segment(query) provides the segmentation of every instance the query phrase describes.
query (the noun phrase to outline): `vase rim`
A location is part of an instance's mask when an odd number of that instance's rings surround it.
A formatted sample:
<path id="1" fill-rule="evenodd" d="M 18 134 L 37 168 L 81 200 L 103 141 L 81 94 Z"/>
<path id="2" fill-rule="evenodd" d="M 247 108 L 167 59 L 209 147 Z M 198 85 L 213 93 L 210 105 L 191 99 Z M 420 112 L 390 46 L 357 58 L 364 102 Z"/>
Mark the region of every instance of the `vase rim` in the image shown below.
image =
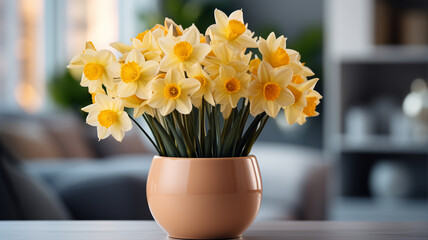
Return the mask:
<path id="1" fill-rule="evenodd" d="M 252 154 L 251 154 L 247 156 L 235 157 L 207 157 L 201 158 L 193 157 L 195 158 L 189 157 L 174 157 L 164 156 L 154 155 L 153 159 L 162 158 L 166 158 L 180 160 L 187 160 L 185 159 L 192 160 L 212 160 L 216 159 L 220 160 L 235 159 L 241 159 L 256 158 L 256 156 Z"/>

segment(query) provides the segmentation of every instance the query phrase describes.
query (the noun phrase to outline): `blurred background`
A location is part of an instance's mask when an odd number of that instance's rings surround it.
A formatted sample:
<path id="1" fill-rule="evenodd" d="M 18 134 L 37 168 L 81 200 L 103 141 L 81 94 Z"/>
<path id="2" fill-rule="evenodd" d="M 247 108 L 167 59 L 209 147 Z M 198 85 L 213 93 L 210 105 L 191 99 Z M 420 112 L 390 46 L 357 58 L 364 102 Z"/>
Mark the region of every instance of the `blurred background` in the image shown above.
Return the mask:
<path id="1" fill-rule="evenodd" d="M 131 38 L 169 17 L 186 28 L 195 22 L 201 32 L 214 22 L 214 9 L 218 8 L 228 14 L 237 9 L 242 9 L 250 30 L 265 38 L 271 31 L 288 38 L 286 46 L 300 52 L 303 60 L 321 80 L 316 88 L 324 97 L 319 107 L 320 117 L 309 119 L 304 126 L 288 125 L 283 114 L 270 121 L 252 152 L 258 157 L 264 184 L 264 198 L 258 219 L 339 220 L 369 220 L 373 221 L 396 220 L 428 220 L 428 91 L 426 82 L 428 78 L 428 2 L 415 0 L 233 0 L 126 0 L 0 0 L 0 219 L 152 219 L 145 198 L 145 181 L 154 151 L 137 129 L 126 135 L 122 144 L 111 138 L 97 142 L 96 129 L 86 125 L 80 108 L 89 104 L 92 100 L 86 89 L 79 86 L 79 77 L 71 76 L 65 67 L 73 56 L 83 51 L 85 41 L 92 41 L 97 49 L 111 49 L 108 44 L 115 41 L 130 43 Z"/>

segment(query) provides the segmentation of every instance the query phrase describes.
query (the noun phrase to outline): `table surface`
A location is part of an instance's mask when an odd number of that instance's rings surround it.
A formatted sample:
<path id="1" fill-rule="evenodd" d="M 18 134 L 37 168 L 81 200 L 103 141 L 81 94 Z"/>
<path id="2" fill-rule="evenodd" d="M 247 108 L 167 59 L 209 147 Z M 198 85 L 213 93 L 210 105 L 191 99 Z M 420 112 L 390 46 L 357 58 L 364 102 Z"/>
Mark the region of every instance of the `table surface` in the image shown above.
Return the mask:
<path id="1" fill-rule="evenodd" d="M 315 239 L 319 240 L 328 239 L 338 239 L 342 240 L 357 239 L 428 239 L 428 222 L 331 222 L 327 221 L 323 222 L 319 221 L 277 221 L 273 222 L 256 222 L 246 231 L 241 239 L 247 240 L 308 239 Z M 120 240 L 160 240 L 170 239 L 158 226 L 154 221 L 0 221 L 0 240 L 66 240 L 70 239 L 89 240 L 111 240 L 115 239 Z"/>

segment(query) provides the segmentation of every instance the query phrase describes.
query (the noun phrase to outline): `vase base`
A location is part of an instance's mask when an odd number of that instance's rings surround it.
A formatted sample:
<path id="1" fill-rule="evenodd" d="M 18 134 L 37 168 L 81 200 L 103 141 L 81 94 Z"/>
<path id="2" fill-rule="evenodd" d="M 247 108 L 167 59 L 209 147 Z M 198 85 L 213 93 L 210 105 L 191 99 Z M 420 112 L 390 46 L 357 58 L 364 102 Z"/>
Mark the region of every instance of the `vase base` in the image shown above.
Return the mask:
<path id="1" fill-rule="evenodd" d="M 203 239 L 207 240 L 214 239 L 242 239 L 242 235 L 238 235 L 240 236 L 229 237 L 225 237 L 213 238 L 196 238 L 186 237 L 172 236 L 168 236 L 168 239 L 174 240 L 175 239 L 181 240 L 186 239 Z"/>

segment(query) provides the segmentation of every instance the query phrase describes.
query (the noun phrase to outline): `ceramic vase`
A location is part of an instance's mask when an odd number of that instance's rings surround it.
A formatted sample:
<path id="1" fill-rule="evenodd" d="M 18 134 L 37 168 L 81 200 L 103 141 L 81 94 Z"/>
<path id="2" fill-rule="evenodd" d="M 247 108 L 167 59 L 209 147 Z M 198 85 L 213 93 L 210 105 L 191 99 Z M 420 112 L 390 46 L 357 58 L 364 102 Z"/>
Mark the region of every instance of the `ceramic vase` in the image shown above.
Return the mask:
<path id="1" fill-rule="evenodd" d="M 240 237 L 245 230 L 252 224 L 259 210 L 262 197 L 262 184 L 259 167 L 255 156 L 222 158 L 179 158 L 154 156 L 147 181 L 147 197 L 150 210 L 155 220 L 167 233 L 170 237 L 190 239 L 212 239 Z"/>

